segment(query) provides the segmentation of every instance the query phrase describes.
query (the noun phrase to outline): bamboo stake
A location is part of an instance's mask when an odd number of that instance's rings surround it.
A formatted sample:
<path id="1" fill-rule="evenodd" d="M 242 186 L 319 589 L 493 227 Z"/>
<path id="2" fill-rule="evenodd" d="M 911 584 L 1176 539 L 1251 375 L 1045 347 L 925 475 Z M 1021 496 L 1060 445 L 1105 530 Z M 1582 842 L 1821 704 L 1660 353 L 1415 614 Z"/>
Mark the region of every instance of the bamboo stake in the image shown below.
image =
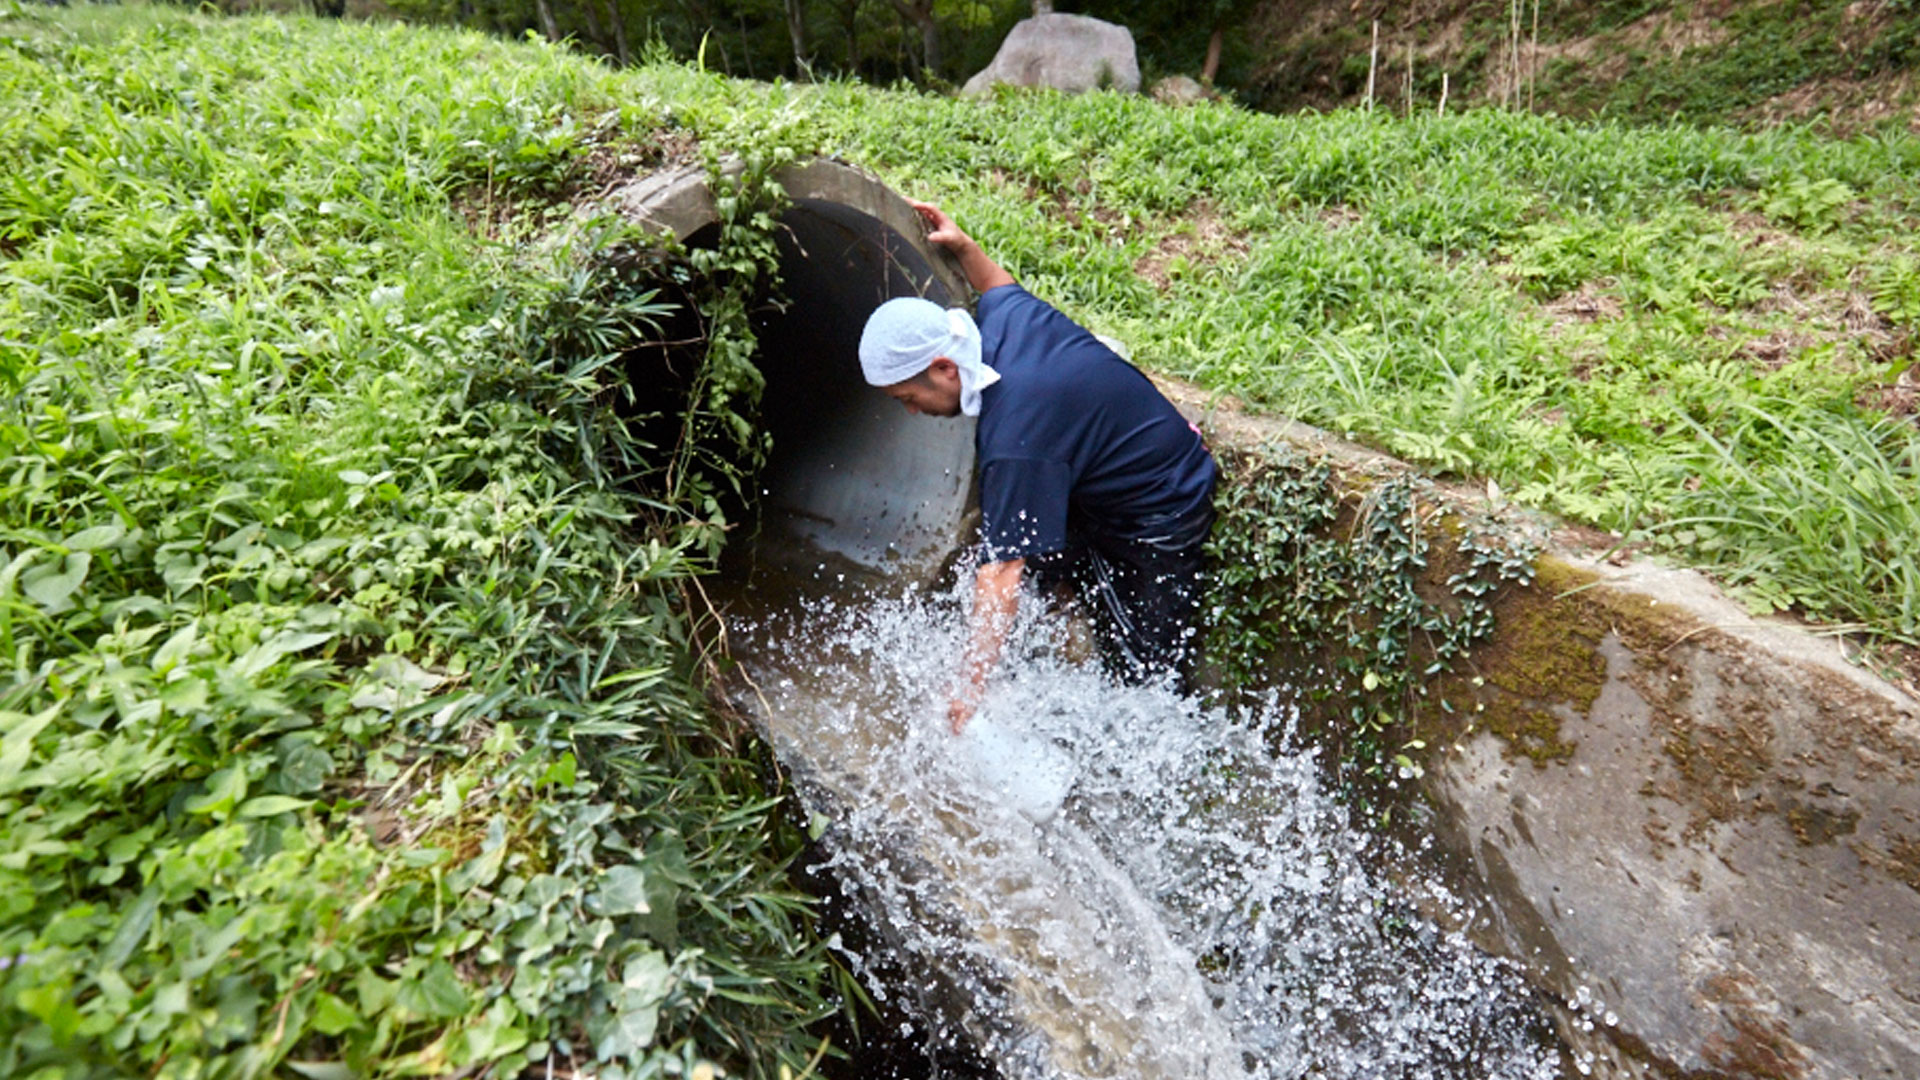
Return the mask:
<path id="1" fill-rule="evenodd" d="M 1413 44 L 1409 38 L 1406 47 L 1405 114 L 1411 116 L 1413 109 L 1414 63 L 1414 49 Z"/>
<path id="2" fill-rule="evenodd" d="M 1537 75 L 1539 56 L 1538 40 L 1539 34 L 1539 18 L 1540 4 L 1539 0 L 1533 0 L 1532 25 L 1530 49 L 1528 60 L 1529 77 L 1528 106 L 1530 112 L 1535 110 L 1537 86 Z"/>
<path id="3" fill-rule="evenodd" d="M 1449 89 L 1450 77 L 1450 73 L 1443 72 L 1443 79 L 1441 95 L 1438 103 L 1437 114 L 1439 116 L 1444 117 Z"/>
<path id="4" fill-rule="evenodd" d="M 1366 110 L 1371 111 L 1373 104 L 1375 89 L 1378 54 L 1378 36 L 1379 24 L 1377 19 L 1372 22 L 1372 42 L 1370 48 L 1369 71 L 1366 94 Z"/>
<path id="5" fill-rule="evenodd" d="M 1509 0 L 1509 12 L 1507 46 L 1507 56 L 1509 75 L 1506 88 L 1506 104 L 1509 109 L 1518 109 L 1523 97 L 1520 48 L 1525 0 Z"/>

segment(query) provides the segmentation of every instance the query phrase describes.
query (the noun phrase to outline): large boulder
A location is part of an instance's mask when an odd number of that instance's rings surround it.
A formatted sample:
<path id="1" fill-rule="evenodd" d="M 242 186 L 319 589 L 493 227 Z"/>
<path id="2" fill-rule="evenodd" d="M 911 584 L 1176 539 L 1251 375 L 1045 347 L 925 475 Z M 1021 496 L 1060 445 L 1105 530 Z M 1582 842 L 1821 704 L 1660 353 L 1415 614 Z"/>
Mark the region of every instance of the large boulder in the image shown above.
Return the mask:
<path id="1" fill-rule="evenodd" d="M 967 95 L 985 94 L 995 83 L 1049 87 L 1072 93 L 1104 88 L 1136 93 L 1141 81 L 1134 41 L 1128 28 L 1086 16 L 1056 13 L 1032 16 L 1015 25 L 988 67 L 969 79 L 962 92 Z"/>

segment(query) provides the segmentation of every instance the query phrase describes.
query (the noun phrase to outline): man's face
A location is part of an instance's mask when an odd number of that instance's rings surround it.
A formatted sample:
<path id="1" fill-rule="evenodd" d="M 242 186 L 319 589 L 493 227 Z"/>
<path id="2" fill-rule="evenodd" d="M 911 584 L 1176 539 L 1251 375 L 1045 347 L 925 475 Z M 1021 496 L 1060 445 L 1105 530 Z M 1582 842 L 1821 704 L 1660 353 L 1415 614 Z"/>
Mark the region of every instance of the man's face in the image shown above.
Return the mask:
<path id="1" fill-rule="evenodd" d="M 910 413 L 941 417 L 952 417 L 960 415 L 960 383 L 957 367 L 949 358 L 936 358 L 923 375 L 882 388 L 884 393 L 901 403 Z"/>

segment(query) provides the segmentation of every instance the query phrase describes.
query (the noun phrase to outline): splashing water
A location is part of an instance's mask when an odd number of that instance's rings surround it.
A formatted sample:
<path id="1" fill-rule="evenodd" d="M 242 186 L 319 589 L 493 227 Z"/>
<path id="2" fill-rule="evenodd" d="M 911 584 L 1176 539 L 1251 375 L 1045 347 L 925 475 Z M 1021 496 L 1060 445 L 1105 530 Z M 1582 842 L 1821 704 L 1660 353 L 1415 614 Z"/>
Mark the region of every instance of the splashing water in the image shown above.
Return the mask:
<path id="1" fill-rule="evenodd" d="M 1314 752 L 1292 749 L 1287 712 L 1274 705 L 1236 715 L 1160 689 L 1115 686 L 1090 662 L 1077 662 L 1073 624 L 1022 603 L 1022 616 L 975 725 L 983 730 L 954 738 L 944 716 L 965 630 L 957 596 L 907 596 L 803 601 L 735 631 L 774 745 L 798 780 L 840 888 L 860 906 L 886 956 L 848 954 L 857 971 L 895 973 L 894 986 L 868 977 L 876 992 L 908 995 L 931 1044 L 972 1045 L 1009 1078 L 1459 1078 L 1525 1080 L 1558 1076 L 1560 1056 L 1516 971 L 1412 912 L 1442 910 L 1465 926 L 1466 907 L 1379 840 L 1352 827 L 1345 809 L 1324 791 Z"/>

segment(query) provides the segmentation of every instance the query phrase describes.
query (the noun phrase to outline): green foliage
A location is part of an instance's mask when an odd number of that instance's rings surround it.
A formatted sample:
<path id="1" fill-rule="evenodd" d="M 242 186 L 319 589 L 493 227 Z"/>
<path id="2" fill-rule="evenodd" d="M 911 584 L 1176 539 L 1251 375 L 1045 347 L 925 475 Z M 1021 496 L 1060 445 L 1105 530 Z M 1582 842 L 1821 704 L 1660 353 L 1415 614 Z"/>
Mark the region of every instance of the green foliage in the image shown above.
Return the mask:
<path id="1" fill-rule="evenodd" d="M 1861 624 L 1909 645 L 1920 644 L 1920 558 L 1904 539 L 1920 526 L 1920 435 L 1910 423 L 1888 418 L 1871 424 L 1849 423 L 1788 397 L 1741 402 L 1721 435 L 1694 424 L 1698 442 L 1692 465 L 1704 480 L 1685 503 L 1683 516 L 1662 523 L 1653 535 L 1657 543 L 1717 569 L 1757 612 L 1797 608 L 1829 621 Z M 1742 446 L 1766 446 L 1764 454 L 1735 451 Z"/>
<path id="2" fill-rule="evenodd" d="M 1808 232 L 1819 232 L 1832 228 L 1841 222 L 1842 213 L 1857 194 L 1851 186 L 1830 177 L 1814 179 L 1794 177 L 1763 192 L 1759 201 L 1760 209 L 1770 217 Z"/>
<path id="3" fill-rule="evenodd" d="M 747 736 L 704 703 L 683 584 L 719 543 L 721 523 L 660 478 L 667 462 L 619 409 L 631 392 L 617 359 L 666 314 L 616 222 L 584 220 L 525 248 L 475 237 L 453 210 L 466 201 L 541 197 L 568 189 L 599 118 L 642 134 L 661 117 L 651 104 L 617 109 L 609 75 L 545 50 L 501 47 L 474 36 L 198 18 L 138 8 L 110 34 L 111 15 L 86 11 L 89 28 L 0 43 L 0 352 L 8 390 L 0 409 L 0 1074 L 36 1077 L 517 1074 L 536 1060 L 620 1075 L 687 1074 L 705 1058 L 737 1075 L 770 1076 L 806 1060 L 803 1028 L 828 1010 L 825 959 L 782 869 L 792 847 Z"/>
<path id="4" fill-rule="evenodd" d="M 1551 300 L 1591 283 L 1603 287 L 1634 308 L 1689 314 L 1701 307 L 1748 308 L 1771 295 L 1771 284 L 1765 272 L 1721 217 L 1689 208 L 1635 219 L 1582 215 L 1570 221 L 1539 222 L 1522 227 L 1519 236 L 1501 249 L 1511 260 L 1505 273 L 1523 283 L 1536 298 Z"/>
<path id="5" fill-rule="evenodd" d="M 1869 283 L 1874 309 L 1891 321 L 1912 331 L 1920 329 L 1920 259 L 1905 257 L 1887 261 L 1873 268 L 1869 275 Z"/>
<path id="6" fill-rule="evenodd" d="M 1342 494 L 1328 465 L 1281 447 L 1232 463 L 1209 548 L 1214 568 L 1208 607 L 1212 613 L 1207 654 L 1224 686 L 1238 692 L 1273 686 L 1291 687 L 1319 709 L 1345 721 L 1333 734 L 1345 760 L 1376 776 L 1417 772 L 1404 734 L 1422 709 L 1450 709 L 1449 703 L 1429 696 L 1429 686 L 1494 629 L 1492 597 L 1503 585 L 1531 583 L 1534 547 L 1486 522 L 1459 520 L 1448 513 L 1428 482 L 1406 476 L 1387 479 L 1363 494 Z"/>
<path id="7" fill-rule="evenodd" d="M 1856 266 L 1889 319 L 1911 310 L 1920 139 L 1592 125 L 1487 111 L 1403 120 L 1352 112 L 1272 118 L 1214 105 L 1174 111 L 1114 95 L 1005 94 L 970 103 L 836 84 L 754 86 L 668 65 L 617 74 L 550 48 L 414 29 L 202 18 L 141 6 L 8 17 L 0 47 L 0 613 L 0 1073 L 58 1076 L 510 1072 L 534 1058 L 685 1075 L 703 1055 L 742 1075 L 777 1075 L 824 1004 L 826 967 L 778 867 L 789 848 L 744 737 L 703 705 L 684 583 L 723 542 L 722 506 L 758 460 L 751 300 L 769 293 L 778 163 L 827 151 L 880 170 L 904 192 L 938 199 L 1027 285 L 1131 345 L 1142 362 L 1456 472 L 1493 477 L 1517 499 L 1663 544 L 1775 604 L 1913 641 L 1914 436 L 1854 403 L 1902 366 L 1787 304 L 1853 290 Z M 1382 485 L 1364 505 L 1329 504 L 1296 465 L 1248 474 L 1236 613 L 1221 654 L 1242 665 L 1287 622 L 1353 681 L 1339 704 L 1388 762 L 1387 721 L 1420 706 L 1420 675 L 1479 634 L 1478 590 L 1519 573 L 1512 550 L 1435 531 L 1419 485 Z M 643 144 L 665 127 L 745 164 L 721 183 L 721 243 L 677 255 L 707 340 L 683 430 L 655 446 L 621 406 L 642 396 L 616 360 L 668 314 L 625 229 L 552 202 L 578 188 L 595 147 Z M 1355 596 L 1272 600 L 1278 561 L 1305 580 L 1362 582 Z M 1349 565 L 1292 517 L 1333 522 L 1362 541 Z M 1442 596 L 1412 588 L 1424 567 L 1451 579 Z M 1756 361 L 1757 341 L 1813 336 Z"/>

